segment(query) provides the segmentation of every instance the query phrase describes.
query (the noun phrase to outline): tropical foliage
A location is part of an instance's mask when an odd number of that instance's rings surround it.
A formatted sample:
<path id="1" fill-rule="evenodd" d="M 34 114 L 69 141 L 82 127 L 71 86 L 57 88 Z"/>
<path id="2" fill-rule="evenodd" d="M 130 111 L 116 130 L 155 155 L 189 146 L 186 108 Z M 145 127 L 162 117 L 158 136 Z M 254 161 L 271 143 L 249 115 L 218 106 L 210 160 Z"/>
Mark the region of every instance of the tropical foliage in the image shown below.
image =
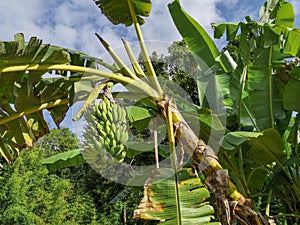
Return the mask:
<path id="1" fill-rule="evenodd" d="M 143 22 L 142 16 L 149 16 L 152 2 L 144 0 L 134 0 L 122 1 L 122 9 L 113 1 L 95 1 L 105 15 L 114 23 L 121 23 L 127 26 L 134 24 L 140 44 L 144 66 L 144 71 L 134 56 L 127 41 L 122 39 L 131 62 L 131 67 L 126 66 L 109 44 L 98 35 L 99 40 L 114 60 L 114 65 L 109 65 L 100 60 L 69 50 L 42 44 L 40 40 L 33 38 L 26 44 L 21 34 L 15 35 L 15 42 L 2 42 L 0 46 L 0 70 L 1 74 L 0 99 L 0 117 L 1 131 L 0 150 L 6 161 L 10 164 L 21 148 L 31 146 L 35 139 L 48 132 L 48 126 L 41 110 L 47 109 L 58 126 L 65 113 L 75 100 L 86 100 L 83 108 L 74 119 L 79 119 L 88 108 L 99 97 L 112 108 L 106 111 L 97 102 L 93 117 L 95 121 L 98 113 L 99 125 L 86 130 L 86 146 L 81 152 L 86 152 L 88 147 L 96 149 L 93 155 L 100 155 L 108 152 L 122 162 L 126 157 L 131 158 L 137 155 L 128 147 L 121 151 L 114 147 L 121 137 L 117 135 L 118 129 L 112 129 L 115 110 L 111 110 L 116 103 L 114 96 L 119 98 L 118 104 L 124 104 L 123 113 L 130 126 L 140 131 L 146 128 L 151 120 L 155 121 L 157 117 L 162 118 L 168 133 L 167 140 L 160 149 L 155 137 L 151 143 L 157 167 L 142 176 L 146 183 L 144 199 L 135 213 L 139 219 L 158 220 L 166 224 L 204 224 L 210 222 L 214 212 L 211 205 L 215 205 L 215 213 L 222 224 L 235 224 L 236 220 L 242 224 L 269 224 L 274 220 L 279 223 L 297 224 L 299 220 L 299 211 L 300 194 L 298 137 L 299 127 L 299 75 L 298 58 L 300 53 L 299 30 L 294 28 L 294 14 L 292 4 L 283 0 L 270 0 L 265 2 L 260 11 L 260 21 L 255 21 L 246 16 L 246 22 L 213 24 L 215 38 L 219 38 L 226 34 L 229 51 L 219 51 L 213 41 L 203 28 L 181 8 L 179 0 L 174 1 L 168 5 L 173 20 L 185 43 L 194 54 L 199 68 L 194 76 L 197 84 L 197 105 L 189 104 L 183 100 L 169 98 L 163 82 L 159 82 L 145 45 L 140 26 Z M 193 158 L 193 167 L 195 174 L 201 174 L 199 178 L 192 178 L 191 170 L 182 168 L 185 157 Z M 90 90 L 81 89 L 79 98 L 75 99 L 76 85 L 82 81 L 90 84 Z M 159 157 L 171 158 L 171 165 L 170 169 L 159 168 Z M 122 84 L 129 92 L 123 93 L 112 93 L 111 87 L 118 83 Z M 66 161 L 80 155 L 78 150 L 75 154 L 59 156 Z M 149 128 L 155 134 L 159 133 L 159 127 L 153 121 L 153 127 Z M 99 122 L 106 117 L 111 122 L 111 127 Z M 110 72 L 99 70 L 99 66 L 107 68 Z M 171 195 L 164 194 L 163 190 L 170 190 Z M 55 163 L 61 161 L 59 157 L 51 161 Z M 99 158 L 88 158 L 95 163 Z M 56 77 L 46 75 L 50 72 Z M 194 199 L 195 195 L 199 196 L 199 200 Z M 134 105 L 125 105 L 126 101 Z M 195 185 L 194 189 L 190 189 L 190 185 Z M 200 126 L 193 126 L 197 121 Z M 162 175 L 169 174 L 168 179 Z M 153 182 L 157 179 L 161 182 Z"/>
<path id="2" fill-rule="evenodd" d="M 86 193 L 80 192 L 84 189 L 76 189 L 79 185 L 71 179 L 53 174 L 49 174 L 48 170 L 41 163 L 47 151 L 43 149 L 33 148 L 30 151 L 26 150 L 22 151 L 17 159 L 11 167 L 7 167 L 0 171 L 0 180 L 1 186 L 0 197 L 1 195 L 0 220 L 1 224 L 97 224 L 96 215 L 96 207 L 91 196 Z"/>
<path id="3" fill-rule="evenodd" d="M 34 148 L 22 151 L 19 156 L 10 167 L 6 167 L 0 171 L 0 182 L 1 186 L 0 195 L 1 199 L 0 212 L 0 224 L 7 224 L 108 224 L 124 224 L 133 225 L 138 222 L 133 218 L 133 213 L 136 206 L 141 199 L 143 194 L 142 187 L 131 188 L 127 188 L 123 185 L 112 182 L 102 177 L 86 163 L 80 166 L 69 166 L 62 169 L 49 170 L 45 167 L 43 159 L 52 155 L 57 156 L 57 145 L 66 152 L 68 152 L 78 147 L 76 140 L 67 128 L 55 129 L 41 138 Z M 156 224 L 154 223 L 140 222 L 139 224 Z"/>

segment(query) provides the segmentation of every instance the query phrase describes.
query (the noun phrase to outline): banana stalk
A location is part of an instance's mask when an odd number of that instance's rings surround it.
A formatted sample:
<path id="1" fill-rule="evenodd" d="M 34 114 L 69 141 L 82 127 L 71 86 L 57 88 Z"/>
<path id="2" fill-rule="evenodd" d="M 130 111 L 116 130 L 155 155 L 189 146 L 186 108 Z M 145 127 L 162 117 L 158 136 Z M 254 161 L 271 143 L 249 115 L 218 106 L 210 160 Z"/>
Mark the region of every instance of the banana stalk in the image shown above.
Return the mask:
<path id="1" fill-rule="evenodd" d="M 220 163 L 217 156 L 210 146 L 206 145 L 202 140 L 198 138 L 186 122 L 177 108 L 174 102 L 170 101 L 166 98 L 165 100 L 158 102 L 160 109 L 162 115 L 167 118 L 169 108 L 171 107 L 174 130 L 174 132 L 176 143 L 181 145 L 186 153 L 192 158 L 194 163 L 206 177 L 206 183 L 211 193 L 215 194 L 218 205 L 217 209 L 221 223 L 224 224 L 233 224 L 236 219 L 242 224 L 247 225 L 264 225 L 268 223 L 260 214 L 254 211 L 251 202 L 243 196 L 243 194 L 239 192 L 233 182 L 229 178 L 227 172 L 224 171 Z M 222 188 L 218 188 L 222 186 Z"/>

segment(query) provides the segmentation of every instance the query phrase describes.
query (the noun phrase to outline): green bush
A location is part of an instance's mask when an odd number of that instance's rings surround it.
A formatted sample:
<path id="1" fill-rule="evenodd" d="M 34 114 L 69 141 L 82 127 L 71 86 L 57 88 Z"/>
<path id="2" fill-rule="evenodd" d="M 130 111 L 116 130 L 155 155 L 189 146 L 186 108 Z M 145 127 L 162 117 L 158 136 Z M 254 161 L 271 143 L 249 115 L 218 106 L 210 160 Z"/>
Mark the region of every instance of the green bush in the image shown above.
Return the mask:
<path id="1" fill-rule="evenodd" d="M 55 174 L 49 174 L 47 169 L 41 164 L 41 160 L 44 158 L 45 150 L 34 148 L 30 150 L 23 150 L 15 162 L 11 165 L 5 167 L 0 173 L 0 187 L 1 185 L 0 196 L 1 200 L 0 205 L 0 224 L 13 224 L 32 225 L 37 224 L 41 225 L 46 224 L 92 224 L 96 217 L 95 206 L 92 198 L 88 195 L 82 194 L 78 195 L 77 191 L 74 187 L 73 180 L 62 178 Z"/>

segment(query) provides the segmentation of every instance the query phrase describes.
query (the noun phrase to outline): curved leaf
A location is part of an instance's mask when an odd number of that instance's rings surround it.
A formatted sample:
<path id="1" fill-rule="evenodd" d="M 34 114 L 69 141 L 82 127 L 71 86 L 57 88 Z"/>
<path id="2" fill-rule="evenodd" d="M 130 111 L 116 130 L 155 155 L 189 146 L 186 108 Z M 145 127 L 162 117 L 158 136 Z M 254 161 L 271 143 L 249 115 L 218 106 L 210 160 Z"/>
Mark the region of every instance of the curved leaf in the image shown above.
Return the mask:
<path id="1" fill-rule="evenodd" d="M 236 147 L 240 145 L 246 141 L 252 139 L 252 138 L 256 138 L 262 135 L 263 135 L 263 133 L 257 132 L 249 132 L 237 131 L 235 132 L 231 132 L 225 135 L 220 142 L 223 148 L 227 150 L 232 150 L 236 149 Z"/>
<path id="2" fill-rule="evenodd" d="M 42 164 L 46 165 L 48 170 L 58 170 L 64 168 L 73 166 L 77 166 L 82 165 L 85 161 L 83 157 L 80 152 L 82 150 L 78 149 L 74 149 L 76 150 L 71 150 L 66 152 L 60 153 L 50 157 L 43 160 L 42 159 Z"/>
<path id="3" fill-rule="evenodd" d="M 251 194 L 254 195 L 260 192 L 263 187 L 265 182 L 268 175 L 268 172 L 265 167 L 257 167 L 255 168 L 251 168 L 251 171 L 247 178 L 247 184 Z"/>
<path id="4" fill-rule="evenodd" d="M 267 165 L 273 162 L 277 162 L 277 163 L 281 164 L 285 161 L 286 157 L 287 157 L 285 152 L 284 151 L 284 147 L 280 134 L 274 129 L 268 129 L 263 132 L 263 135 L 258 137 L 258 138 L 250 140 L 247 144 L 248 144 L 251 157 L 257 162 L 263 164 L 263 165 Z"/>
<path id="5" fill-rule="evenodd" d="M 94 0 L 95 4 L 99 7 L 104 15 L 114 24 L 124 24 L 128 26 L 132 25 L 133 22 L 131 16 L 127 0 Z M 145 17 L 149 16 L 152 7 L 152 3 L 151 0 L 131 0 L 133 4 L 139 23 L 141 24 L 145 23 L 144 19 L 141 17 Z"/>

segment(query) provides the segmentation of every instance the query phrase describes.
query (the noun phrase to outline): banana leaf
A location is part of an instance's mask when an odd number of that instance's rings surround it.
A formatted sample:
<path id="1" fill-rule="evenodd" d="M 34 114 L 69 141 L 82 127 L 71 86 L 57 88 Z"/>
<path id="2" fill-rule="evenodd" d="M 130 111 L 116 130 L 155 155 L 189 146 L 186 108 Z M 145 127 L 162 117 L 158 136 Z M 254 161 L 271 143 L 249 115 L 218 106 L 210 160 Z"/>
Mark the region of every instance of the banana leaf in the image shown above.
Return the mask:
<path id="1" fill-rule="evenodd" d="M 133 23 L 130 12 L 127 0 L 94 0 L 95 4 L 99 7 L 104 15 L 114 24 L 123 24 L 127 26 L 129 26 Z M 152 4 L 151 0 L 132 0 L 133 5 L 136 13 L 138 21 L 141 25 L 145 23 L 145 20 L 141 17 L 148 17 L 150 14 L 152 6 Z"/>
<path id="2" fill-rule="evenodd" d="M 146 187 L 144 191 L 144 197 L 134 213 L 134 217 L 137 218 L 149 220 L 154 220 L 165 221 L 160 224 L 180 224 L 184 225 L 217 224 L 221 224 L 217 222 L 210 222 L 214 217 L 214 210 L 207 200 L 210 196 L 210 195 L 206 187 L 202 184 L 200 179 L 193 176 L 191 169 L 186 168 L 171 176 L 174 171 L 171 169 L 158 169 L 156 175 L 150 177 L 146 183 Z"/>
<path id="3" fill-rule="evenodd" d="M 250 132 L 236 131 L 234 132 L 230 132 L 225 135 L 220 142 L 222 147 L 227 150 L 232 150 L 236 149 L 236 147 L 247 141 L 253 139 L 251 138 L 256 138 L 264 134 L 261 132 Z"/>
<path id="4" fill-rule="evenodd" d="M 35 37 L 26 42 L 23 34 L 15 34 L 15 41 L 5 42 L 0 42 L 0 70 L 1 74 L 0 79 L 0 132 L 1 138 L 0 149 L 0 153 L 9 164 L 23 147 L 31 147 L 36 139 L 49 132 L 49 118 L 58 126 L 65 117 L 67 109 L 73 104 L 74 96 L 74 82 L 79 81 L 83 74 L 72 72 L 53 71 L 46 68 L 52 65 L 66 65 L 70 64 L 89 67 L 95 64 L 103 64 L 102 60 L 97 60 L 93 58 L 75 51 L 43 44 L 41 40 Z M 49 110 L 50 116 L 47 121 L 43 110 Z M 26 71 L 26 68 L 38 67 L 46 69 L 30 70 Z M 20 71 L 20 67 L 25 68 Z M 56 75 L 55 77 L 50 75 Z"/>
<path id="5" fill-rule="evenodd" d="M 285 152 L 284 151 L 284 147 L 283 142 L 280 135 L 277 130 L 271 128 L 264 131 L 262 136 L 258 136 L 257 138 L 252 139 L 248 142 L 247 143 L 247 148 L 253 160 L 263 165 L 267 165 L 272 163 L 273 162 L 277 162 L 275 163 L 281 164 L 286 160 L 287 156 Z"/>
<path id="6" fill-rule="evenodd" d="M 179 1 L 176 0 L 171 3 L 168 6 L 170 12 L 173 20 L 178 30 L 191 51 L 193 52 L 196 57 L 195 58 L 199 66 L 199 74 L 197 74 L 197 81 L 199 100 L 202 107 L 211 107 L 214 112 L 221 112 L 219 100 L 224 98 L 224 93 L 229 93 L 229 77 L 226 73 L 231 71 L 234 69 L 235 65 L 234 61 L 229 54 L 220 53 L 214 42 L 209 35 L 200 24 L 195 21 L 189 14 L 182 9 Z"/>
<path id="7" fill-rule="evenodd" d="M 233 101 L 233 109 L 237 112 L 239 121 L 242 122 L 245 116 L 250 119 L 253 126 L 259 131 L 275 126 L 275 120 L 278 130 L 283 123 L 287 123 L 290 117 L 291 101 L 289 96 L 292 94 L 288 88 L 288 93 L 284 93 L 285 84 L 278 78 L 278 72 L 285 63 L 284 59 L 299 55 L 299 43 L 295 40 L 298 40 L 299 33 L 297 29 L 293 29 L 295 16 L 292 5 L 284 1 L 267 1 L 261 10 L 261 21 L 257 22 L 248 18 L 247 22 L 213 24 L 215 37 L 219 38 L 227 33 L 227 41 L 238 40 L 238 52 L 240 60 L 231 80 L 230 91 Z M 238 28 L 242 31 L 236 36 Z M 241 116 L 243 111 L 248 113 Z M 291 80 L 290 87 L 293 84 Z"/>
<path id="8" fill-rule="evenodd" d="M 52 171 L 57 170 L 64 168 L 73 166 L 77 166 L 82 165 L 85 161 L 83 157 L 80 152 L 80 149 L 76 149 L 61 153 L 60 153 L 42 160 L 42 164 L 46 165 L 47 169 Z"/>

